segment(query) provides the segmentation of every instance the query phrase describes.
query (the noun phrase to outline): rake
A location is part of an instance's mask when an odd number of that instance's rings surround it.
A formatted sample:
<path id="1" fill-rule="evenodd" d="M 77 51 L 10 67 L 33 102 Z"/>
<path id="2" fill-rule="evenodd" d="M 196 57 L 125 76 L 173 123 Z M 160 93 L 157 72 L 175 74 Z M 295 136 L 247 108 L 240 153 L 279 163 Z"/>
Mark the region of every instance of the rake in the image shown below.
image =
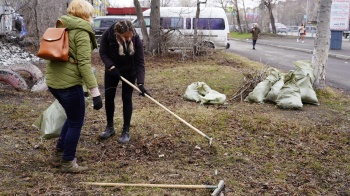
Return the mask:
<path id="1" fill-rule="evenodd" d="M 145 96 L 161 107 L 165 110 L 171 114 L 186 125 L 204 137 L 209 140 L 209 145 L 211 146 L 213 138 L 208 137 L 208 136 L 193 126 L 177 115 L 171 111 L 163 105 L 150 96 L 146 94 L 145 95 Z M 138 88 L 133 84 L 121 76 L 120 75 L 121 80 L 125 82 L 135 89 L 136 90 L 141 93 L 142 93 L 139 88 Z"/>

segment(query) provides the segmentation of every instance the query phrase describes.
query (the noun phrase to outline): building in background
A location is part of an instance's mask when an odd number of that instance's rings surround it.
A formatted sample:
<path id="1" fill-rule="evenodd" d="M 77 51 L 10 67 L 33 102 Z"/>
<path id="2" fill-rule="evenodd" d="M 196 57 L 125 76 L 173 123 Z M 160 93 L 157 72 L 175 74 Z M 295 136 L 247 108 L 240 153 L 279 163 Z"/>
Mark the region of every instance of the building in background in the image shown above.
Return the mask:
<path id="1" fill-rule="evenodd" d="M 107 7 L 109 7 L 109 1 L 107 0 L 86 0 L 89 2 L 93 5 L 95 11 L 94 14 L 94 16 L 92 17 L 103 16 L 107 15 Z"/>
<path id="2" fill-rule="evenodd" d="M 135 16 L 137 15 L 133 1 L 134 0 L 109 0 L 110 4 L 108 8 L 107 6 L 107 10 L 106 15 L 121 16 Z M 145 0 L 139 0 L 141 6 L 142 11 L 149 9 L 149 6 L 145 6 Z"/>
<path id="3" fill-rule="evenodd" d="M 136 7 L 108 7 L 107 10 L 107 15 L 134 15 L 136 16 L 137 14 L 135 8 Z M 144 11 L 150 8 L 142 7 L 142 11 Z"/>

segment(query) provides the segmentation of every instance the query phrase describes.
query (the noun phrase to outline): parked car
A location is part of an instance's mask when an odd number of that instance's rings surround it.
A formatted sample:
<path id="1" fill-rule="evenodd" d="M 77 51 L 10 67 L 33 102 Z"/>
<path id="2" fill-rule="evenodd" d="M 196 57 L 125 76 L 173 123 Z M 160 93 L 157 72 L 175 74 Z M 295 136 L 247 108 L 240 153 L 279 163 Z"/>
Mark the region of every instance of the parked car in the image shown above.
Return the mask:
<path id="1" fill-rule="evenodd" d="M 94 21 L 93 29 L 94 29 L 95 36 L 97 40 L 98 44 L 99 42 L 101 37 L 104 31 L 110 27 L 110 26 L 116 22 L 123 20 L 128 20 L 132 21 L 137 18 L 135 17 L 137 16 L 122 16 L 113 15 L 109 16 L 100 16 L 93 19 Z"/>
<path id="2" fill-rule="evenodd" d="M 306 26 L 305 29 L 306 27 L 306 32 L 311 34 L 315 34 L 316 32 L 316 26 Z M 299 34 L 299 30 L 300 26 L 289 26 L 288 28 L 288 32 L 298 32 Z"/>
<path id="3" fill-rule="evenodd" d="M 275 23 L 276 31 L 276 33 L 287 33 L 287 28 L 284 24 L 280 23 Z M 270 30 L 272 33 L 272 27 L 270 23 Z"/>

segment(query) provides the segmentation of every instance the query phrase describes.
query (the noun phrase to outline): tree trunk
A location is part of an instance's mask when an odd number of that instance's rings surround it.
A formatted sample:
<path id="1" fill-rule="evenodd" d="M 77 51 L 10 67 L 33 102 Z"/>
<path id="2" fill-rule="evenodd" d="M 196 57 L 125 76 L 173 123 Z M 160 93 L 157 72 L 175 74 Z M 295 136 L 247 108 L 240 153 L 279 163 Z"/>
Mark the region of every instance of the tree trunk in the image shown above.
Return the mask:
<path id="1" fill-rule="evenodd" d="M 317 89 L 325 89 L 326 85 L 326 71 L 328 58 L 328 54 L 330 46 L 330 16 L 331 10 L 332 0 L 320 0 L 318 10 L 316 38 L 315 37 L 314 47 L 311 64 L 316 72 L 316 78 L 313 86 Z"/>
<path id="2" fill-rule="evenodd" d="M 234 4 L 236 11 L 236 16 L 238 28 L 240 33 L 244 33 L 242 31 L 240 19 L 239 14 L 239 10 L 237 0 L 234 0 Z"/>
<path id="3" fill-rule="evenodd" d="M 273 34 L 276 34 L 275 20 L 273 15 L 272 8 L 272 0 L 267 0 L 269 1 L 265 1 L 265 6 L 267 7 L 270 19 L 272 31 Z"/>
<path id="4" fill-rule="evenodd" d="M 160 49 L 161 37 L 160 30 L 161 32 L 160 25 L 160 0 L 152 0 L 151 6 L 150 19 L 149 47 L 150 52 L 152 52 L 152 54 L 161 52 Z"/>
<path id="5" fill-rule="evenodd" d="M 144 19 L 142 9 L 140 4 L 138 0 L 134 0 L 135 9 L 137 14 L 137 17 L 139 24 L 140 25 L 143 38 L 143 43 L 146 52 L 150 52 L 149 47 L 150 49 L 149 42 L 149 38 L 146 25 Z"/>
<path id="6" fill-rule="evenodd" d="M 250 28 L 249 28 L 246 15 L 246 10 L 244 2 L 244 0 L 242 0 L 243 4 L 243 9 L 244 19 L 246 27 L 245 30 L 246 28 L 246 33 L 248 33 Z"/>
<path id="7" fill-rule="evenodd" d="M 200 4 L 199 0 L 197 0 L 197 4 L 196 15 L 195 21 L 193 25 L 194 25 L 194 29 L 193 42 L 193 51 L 194 55 L 198 55 L 198 35 L 197 28 L 198 30 L 197 26 L 200 13 Z"/>
<path id="8" fill-rule="evenodd" d="M 35 36 L 36 40 L 40 40 L 40 38 L 39 33 L 40 33 L 39 29 L 38 25 L 39 27 L 38 20 L 38 12 L 37 14 L 38 6 L 38 0 L 35 0 L 34 3 L 34 7 L 33 11 L 34 9 L 34 13 L 35 29 Z"/>

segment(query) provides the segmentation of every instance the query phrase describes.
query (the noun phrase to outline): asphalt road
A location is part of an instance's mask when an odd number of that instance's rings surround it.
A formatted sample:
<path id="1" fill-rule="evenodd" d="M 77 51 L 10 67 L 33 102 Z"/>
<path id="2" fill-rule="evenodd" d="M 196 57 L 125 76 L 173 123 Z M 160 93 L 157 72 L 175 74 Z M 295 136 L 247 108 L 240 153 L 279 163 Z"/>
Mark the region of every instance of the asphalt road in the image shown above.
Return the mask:
<path id="1" fill-rule="evenodd" d="M 300 60 L 311 60 L 312 56 L 313 42 L 313 38 L 306 39 L 304 43 L 297 43 L 295 39 L 288 39 L 276 38 L 272 39 L 259 39 L 256 46 L 256 50 L 253 50 L 251 40 L 230 40 L 231 47 L 227 51 L 246 57 L 251 60 L 260 62 L 269 66 L 277 68 L 285 71 L 294 70 L 295 68 L 293 62 Z M 350 42 L 346 39 L 342 44 L 342 49 L 338 50 L 329 50 L 330 54 L 328 60 L 326 74 L 326 82 L 328 86 L 340 89 L 350 94 Z"/>

